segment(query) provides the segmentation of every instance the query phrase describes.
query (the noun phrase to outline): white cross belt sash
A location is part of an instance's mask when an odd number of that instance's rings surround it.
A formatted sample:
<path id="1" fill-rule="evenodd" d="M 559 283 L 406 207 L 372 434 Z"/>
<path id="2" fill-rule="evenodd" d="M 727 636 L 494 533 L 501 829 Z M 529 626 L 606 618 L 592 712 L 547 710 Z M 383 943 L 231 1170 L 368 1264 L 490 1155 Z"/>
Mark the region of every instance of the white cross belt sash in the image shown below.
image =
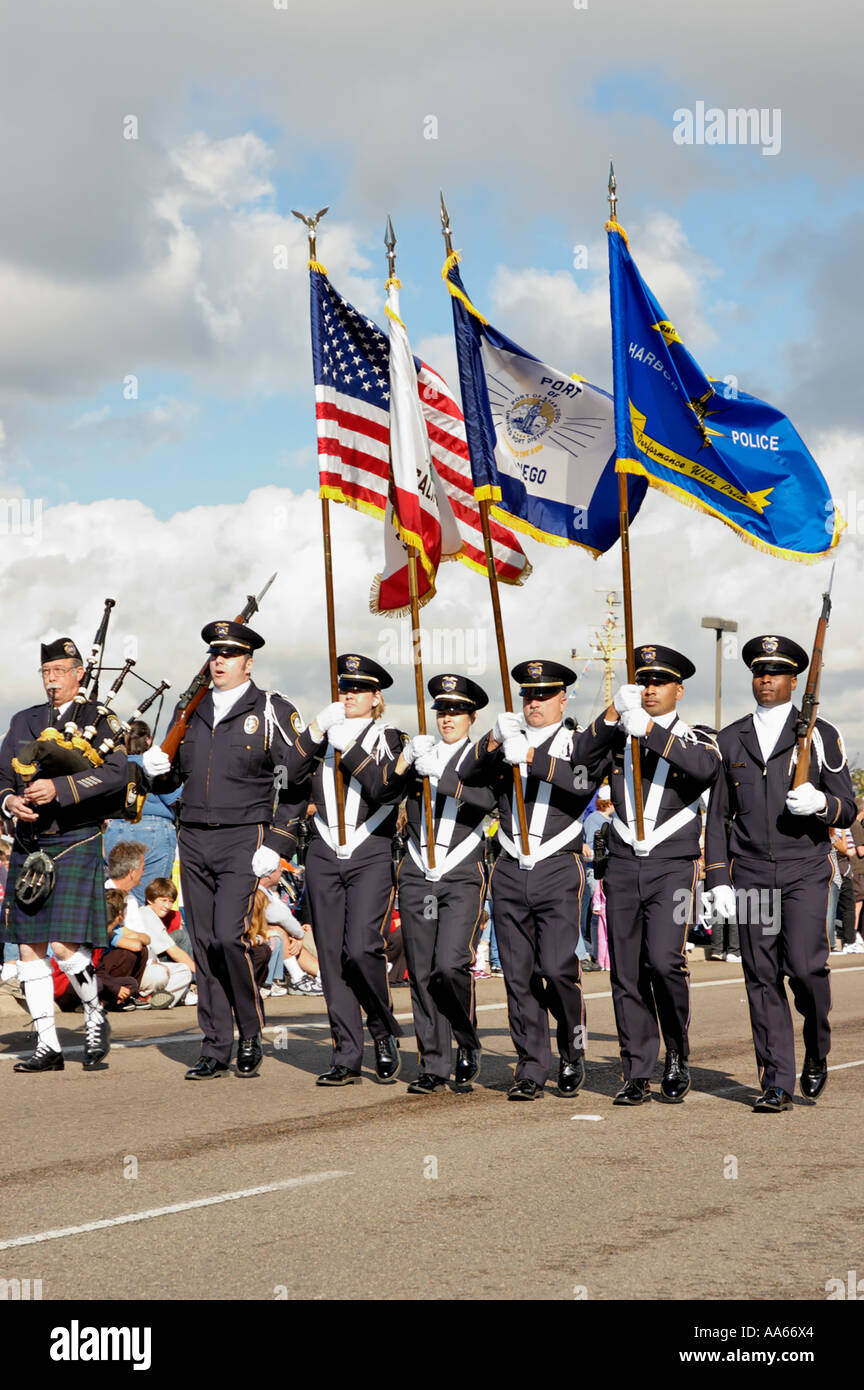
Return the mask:
<path id="1" fill-rule="evenodd" d="M 335 763 L 334 750 L 328 743 L 322 766 L 322 779 L 325 803 L 326 821 L 316 812 L 314 822 L 321 838 L 340 859 L 350 858 L 353 853 L 395 809 L 390 805 L 381 805 L 360 825 L 356 825 L 360 805 L 360 783 L 349 775 L 346 786 L 344 809 L 345 844 L 340 846 L 338 838 L 338 817 L 335 782 Z M 367 754 L 376 755 L 379 739 L 383 738 L 383 730 L 377 731 L 373 720 L 358 741 Z"/>
<path id="2" fill-rule="evenodd" d="M 420 844 L 419 848 L 409 838 L 408 849 L 413 861 L 429 881 L 436 881 L 465 859 L 482 842 L 483 836 L 481 829 L 470 830 L 464 839 L 451 852 L 449 848 L 455 828 L 459 807 L 457 799 L 448 795 L 445 799 L 444 807 L 435 830 L 435 869 L 429 868 L 425 817 L 421 810 L 420 825 Z M 466 737 L 455 763 L 455 771 L 460 768 L 471 747 L 470 741 Z M 437 796 L 438 776 L 429 778 L 434 803 Z M 449 767 L 455 755 L 455 751 L 444 766 Z"/>
<path id="3" fill-rule="evenodd" d="M 500 843 L 513 858 L 518 860 L 520 868 L 528 870 L 575 841 L 582 832 L 582 820 L 575 819 L 560 832 L 544 843 L 542 839 L 548 811 L 552 788 L 551 782 L 542 782 L 539 788 L 534 802 L 528 827 L 529 855 L 522 854 L 521 837 L 519 846 L 499 827 L 498 836 Z M 562 724 L 551 740 L 548 751 L 550 757 L 569 759 L 572 746 L 570 731 Z M 514 788 L 511 804 L 511 824 L 518 827 L 518 813 Z M 524 792 L 528 774 L 527 764 L 522 763 L 520 767 Z"/>
<path id="4" fill-rule="evenodd" d="M 643 819 L 643 853 L 648 853 L 699 814 L 700 798 L 680 810 L 658 827 L 656 821 L 670 767 L 669 761 L 660 757 L 644 804 Z M 621 839 L 632 847 L 636 845 L 635 824 L 635 797 L 633 773 L 632 740 L 628 738 L 625 753 L 625 796 L 626 822 L 614 812 L 610 820 Z M 678 735 L 688 732 L 689 726 L 677 718 L 668 732 Z"/>

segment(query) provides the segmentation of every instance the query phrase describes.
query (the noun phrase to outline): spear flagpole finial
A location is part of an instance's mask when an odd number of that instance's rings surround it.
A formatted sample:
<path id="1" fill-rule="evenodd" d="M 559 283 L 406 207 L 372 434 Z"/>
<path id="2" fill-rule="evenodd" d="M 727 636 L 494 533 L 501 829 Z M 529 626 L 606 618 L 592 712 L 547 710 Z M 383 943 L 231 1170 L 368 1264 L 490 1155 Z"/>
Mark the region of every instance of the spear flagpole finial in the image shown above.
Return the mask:
<path id="1" fill-rule="evenodd" d="M 613 222 L 617 221 L 617 187 L 613 164 L 610 158 L 610 166 L 608 188 L 608 197 L 610 209 L 610 218 Z"/>
<path id="2" fill-rule="evenodd" d="M 385 231 L 385 238 L 384 242 L 387 252 L 389 275 L 390 280 L 395 278 L 395 268 L 396 256 L 395 252 L 396 242 L 396 238 L 391 219 L 388 214 L 387 225 Z"/>
<path id="3" fill-rule="evenodd" d="M 305 224 L 309 241 L 309 261 L 317 261 L 316 231 L 318 222 L 328 211 L 330 207 L 324 206 L 312 218 L 296 210 L 292 210 L 292 214 Z"/>
<path id="4" fill-rule="evenodd" d="M 444 199 L 443 190 L 440 194 L 440 210 L 442 229 L 442 234 L 445 240 L 445 245 L 448 256 L 452 255 L 453 250 L 452 241 L 452 234 L 450 224 L 449 214 Z"/>

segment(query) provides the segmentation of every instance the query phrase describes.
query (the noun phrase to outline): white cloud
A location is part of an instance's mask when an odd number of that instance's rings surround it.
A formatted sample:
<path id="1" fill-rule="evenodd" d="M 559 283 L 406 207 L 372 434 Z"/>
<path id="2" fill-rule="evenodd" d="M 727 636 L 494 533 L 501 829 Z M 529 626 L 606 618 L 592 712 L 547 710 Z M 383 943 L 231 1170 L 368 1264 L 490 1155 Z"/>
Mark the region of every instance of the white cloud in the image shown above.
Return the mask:
<path id="1" fill-rule="evenodd" d="M 255 622 L 268 644 L 256 660 L 256 679 L 285 691 L 308 719 L 329 698 L 319 501 L 316 493 L 269 487 L 253 491 L 242 504 L 194 508 L 160 523 L 143 503 L 112 500 L 54 507 L 43 514 L 40 539 L 10 534 L 0 550 L 0 603 L 6 616 L 6 646 L 18 659 L 9 663 L 2 696 L 5 714 L 38 700 L 36 645 L 44 637 L 68 634 L 89 647 L 106 595 L 117 599 L 108 658 L 118 658 L 126 635 L 137 638 L 141 673 L 155 682 L 165 676 L 179 694 L 202 660 L 200 628 L 215 617 L 234 617 L 250 592 L 258 591 L 274 569 L 279 573 Z M 699 628 L 702 615 L 719 613 L 738 622 L 740 643 L 759 632 L 782 631 L 810 648 L 828 568 L 794 565 L 754 552 L 719 524 L 651 491 L 632 527 L 636 640 L 670 643 L 693 657 L 698 673 L 688 688 L 685 715 L 692 720 L 713 721 L 713 635 Z M 510 664 L 537 655 L 568 661 L 605 618 L 604 592 L 621 586 L 618 550 L 596 563 L 583 552 L 526 544 L 535 572 L 523 588 L 502 590 L 502 605 Z M 338 649 L 362 649 L 391 667 L 396 681 L 388 703 L 390 721 L 410 730 L 416 727 L 406 620 L 372 615 L 367 594 L 383 555 L 382 526 L 339 505 L 331 508 Z M 487 582 L 452 562 L 440 568 L 437 598 L 420 615 L 427 636 L 426 673 L 468 664 L 491 695 L 490 717 L 501 700 Z M 862 578 L 861 546 L 853 535 L 839 546 L 832 622 L 827 646 L 822 711 L 842 727 L 851 753 L 864 762 L 864 715 L 861 711 L 858 601 Z M 825 460 L 842 487 L 852 486 L 864 463 L 864 437 L 832 436 L 822 441 Z M 737 658 L 724 667 L 724 710 L 727 721 L 750 708 L 749 677 Z M 599 670 L 594 666 L 579 684 L 572 708 L 582 724 L 600 707 Z M 119 712 L 133 708 L 132 683 Z"/>

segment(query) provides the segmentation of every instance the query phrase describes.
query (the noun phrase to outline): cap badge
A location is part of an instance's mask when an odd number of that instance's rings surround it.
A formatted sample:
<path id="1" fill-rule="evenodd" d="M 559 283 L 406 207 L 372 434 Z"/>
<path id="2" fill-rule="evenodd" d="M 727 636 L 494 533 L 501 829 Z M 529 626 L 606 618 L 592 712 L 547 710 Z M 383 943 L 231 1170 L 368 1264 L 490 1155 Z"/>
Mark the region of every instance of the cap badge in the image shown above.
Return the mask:
<path id="1" fill-rule="evenodd" d="M 66 655 L 72 657 L 76 655 L 76 649 L 74 643 L 67 641 L 63 645 L 63 649 Z"/>
<path id="2" fill-rule="evenodd" d="M 526 668 L 529 676 L 533 679 L 538 679 L 543 673 L 543 664 L 539 661 L 532 661 L 527 663 Z"/>
<path id="3" fill-rule="evenodd" d="M 442 677 L 441 685 L 444 692 L 451 693 L 457 689 L 457 677 L 450 675 Z"/>
<path id="4" fill-rule="evenodd" d="M 346 656 L 345 663 L 346 671 L 351 674 L 355 674 L 358 672 L 360 665 L 360 658 L 354 655 Z"/>
<path id="5" fill-rule="evenodd" d="M 762 639 L 762 651 L 769 654 L 775 653 L 779 646 L 779 638 L 772 636 L 767 636 Z"/>
<path id="6" fill-rule="evenodd" d="M 641 660 L 644 662 L 654 662 L 656 659 L 656 648 L 652 646 L 641 648 Z"/>
<path id="7" fill-rule="evenodd" d="M 214 624 L 214 629 L 215 633 L 218 638 L 224 638 L 228 636 L 229 626 L 227 622 L 218 622 Z"/>

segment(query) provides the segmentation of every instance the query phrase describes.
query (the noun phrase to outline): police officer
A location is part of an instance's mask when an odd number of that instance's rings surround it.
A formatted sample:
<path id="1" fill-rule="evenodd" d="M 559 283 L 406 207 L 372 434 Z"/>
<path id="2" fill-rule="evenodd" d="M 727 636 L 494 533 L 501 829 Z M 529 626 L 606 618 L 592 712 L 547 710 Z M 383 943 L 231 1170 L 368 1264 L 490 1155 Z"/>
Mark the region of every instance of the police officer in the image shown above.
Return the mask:
<path id="1" fill-rule="evenodd" d="M 354 1084 L 360 1077 L 363 1048 L 363 1011 L 373 1040 L 377 1077 L 392 1082 L 401 1064 L 396 1040 L 402 1034 L 392 1010 L 383 943 L 393 900 L 392 844 L 400 790 L 389 783 L 406 738 L 398 730 L 379 724 L 384 712 L 383 690 L 392 686 L 392 678 L 375 660 L 349 652 L 336 658 L 340 699 L 322 710 L 301 740 L 315 760 L 310 798 L 316 807 L 306 859 L 306 888 L 333 1041 L 332 1066 L 316 1080 L 321 1087 Z M 344 842 L 340 845 L 334 753 L 339 750 L 344 796 Z"/>
<path id="2" fill-rule="evenodd" d="M 109 945 L 102 829 L 105 818 L 117 811 L 117 796 L 125 791 L 126 757 L 121 747 L 66 775 L 47 776 L 43 770 L 17 756 L 48 729 L 56 760 L 76 749 L 70 739 L 75 736 L 81 754 L 81 731 L 96 726 L 88 745 L 93 753 L 106 738 L 115 741 L 119 726 L 113 715 L 102 716 L 93 702 L 76 703 L 85 669 L 79 650 L 69 637 L 41 645 L 41 674 L 48 700 L 15 714 L 0 749 L 0 804 L 4 816 L 16 819 L 15 839 L 9 866 L 0 940 L 20 944 L 19 978 L 36 1031 L 37 1045 L 33 1055 L 12 1068 L 23 1073 L 64 1070 L 64 1060 L 54 1021 L 53 973 L 46 953 L 50 941 L 55 959 L 84 1006 L 84 1069 L 95 1069 L 109 1052 L 109 1026 L 99 1002 L 91 948 Z M 53 863 L 54 887 L 31 902 L 14 890 L 29 855 L 43 851 Z M 85 759 L 72 757 L 70 766 Z"/>
<path id="3" fill-rule="evenodd" d="M 480 1041 L 475 1024 L 473 984 L 474 937 L 482 913 L 486 890 L 483 822 L 496 804 L 490 788 L 466 786 L 460 779 L 460 768 L 471 750 L 470 729 L 478 711 L 488 705 L 488 696 L 477 683 L 460 674 L 443 674 L 428 680 L 440 740 L 419 734 L 401 751 L 392 782 L 407 798 L 407 854 L 400 865 L 398 881 L 399 908 L 410 983 L 420 1071 L 407 1092 L 426 1096 L 446 1087 L 452 1068 L 456 1085 L 469 1084 L 479 1073 Z M 435 868 L 430 867 L 423 790 L 425 777 L 431 780 Z M 458 1043 L 454 1069 L 451 1056 L 452 1038 Z"/>
<path id="4" fill-rule="evenodd" d="M 800 1080 L 802 1095 L 815 1100 L 827 1084 L 830 994 L 826 913 L 831 876 L 829 827 L 848 828 L 856 817 L 856 807 L 842 738 L 836 727 L 818 717 L 812 739 L 810 779 L 792 790 L 797 756 L 797 725 L 801 713 L 791 701 L 798 675 L 808 667 L 808 654 L 790 638 L 769 634 L 750 639 L 741 654 L 752 673 L 756 710 L 724 728 L 718 738 L 723 768 L 709 803 L 706 840 L 706 886 L 716 914 L 737 919 L 761 1093 L 752 1108 L 759 1113 L 778 1113 L 790 1108 L 795 1081 L 794 1029 L 783 980 L 788 977 L 797 1011 L 803 1016 L 805 1056 Z"/>
<path id="5" fill-rule="evenodd" d="M 568 686 L 577 679 L 571 668 L 541 658 L 518 664 L 510 673 L 519 682 L 524 713 L 500 713 L 492 730 L 472 748 L 459 770 L 465 785 L 490 785 L 498 801 L 500 854 L 492 872 L 491 887 L 496 935 L 507 990 L 510 1030 L 518 1057 L 514 1082 L 507 1093 L 510 1101 L 534 1101 L 542 1092 L 552 1064 L 548 1009 L 556 1019 L 559 1057 L 558 1090 L 565 1095 L 575 1094 L 584 1081 L 584 1015 L 579 962 L 576 953 L 580 932 L 581 897 L 586 879 L 581 858 L 582 838 L 581 815 L 593 792 L 584 778 L 575 778 L 570 760 L 582 737 L 564 722 Z M 526 857 L 521 848 L 512 767 L 520 768 L 530 847 Z"/>
<path id="6" fill-rule="evenodd" d="M 196 965 L 199 1024 L 204 1035 L 201 1057 L 185 1074 L 189 1080 L 211 1079 L 228 1070 L 233 1048 L 235 1018 L 238 1031 L 237 1072 L 243 1077 L 254 1076 L 262 1061 L 261 1031 L 264 1020 L 245 933 L 253 909 L 257 877 L 254 854 L 264 845 L 289 859 L 296 849 L 298 822 L 311 760 L 298 741 L 304 726 L 294 705 L 283 696 L 260 689 L 252 682 L 253 653 L 263 647 L 264 639 L 242 623 L 216 620 L 203 628 L 201 635 L 209 649 L 210 689 L 191 717 L 173 768 L 160 747 L 143 753 L 143 766 L 158 792 L 183 784 L 178 842 L 183 895 Z"/>
<path id="7" fill-rule="evenodd" d="M 690 1088 L 688 1031 L 690 1014 L 690 992 L 685 947 L 692 911 L 700 847 L 702 800 L 717 778 L 721 760 L 714 735 L 706 729 L 687 726 L 677 714 L 685 683 L 696 671 L 691 661 L 677 650 L 658 644 L 646 644 L 635 648 L 635 685 L 622 686 L 604 717 L 594 722 L 582 747 L 593 776 L 608 778 L 614 808 L 609 839 L 609 858 L 604 880 L 613 1000 L 625 1083 L 614 1099 L 616 1105 L 637 1106 L 652 1097 L 649 1081 L 659 1056 L 658 1025 L 667 1049 L 659 1099 L 680 1104 Z M 638 839 L 636 827 L 632 745 L 633 736 L 640 739 L 644 839 Z"/>

